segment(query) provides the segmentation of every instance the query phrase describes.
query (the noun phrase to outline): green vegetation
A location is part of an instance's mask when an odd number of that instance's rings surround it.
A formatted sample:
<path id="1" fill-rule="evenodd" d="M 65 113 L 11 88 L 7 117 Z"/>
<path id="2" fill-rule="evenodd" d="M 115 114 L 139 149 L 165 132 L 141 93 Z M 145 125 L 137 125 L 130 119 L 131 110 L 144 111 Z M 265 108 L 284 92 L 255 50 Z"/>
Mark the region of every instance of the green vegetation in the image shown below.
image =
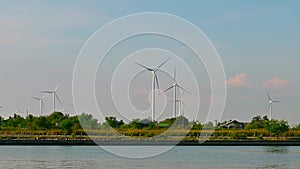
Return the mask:
<path id="1" fill-rule="evenodd" d="M 298 125 L 293 128 L 293 129 L 298 130 L 300 130 L 300 124 L 298 124 Z"/>
<path id="2" fill-rule="evenodd" d="M 267 122 L 270 120 L 266 117 L 268 116 L 260 117 L 262 116 L 255 116 L 257 117 L 253 117 L 252 121 L 246 126 L 246 129 L 261 129 L 265 128 L 266 121 Z"/>
<path id="3" fill-rule="evenodd" d="M 285 134 L 288 130 L 289 132 L 289 126 L 287 122 L 287 121 L 280 120 L 282 121 L 274 120 L 275 119 L 270 120 L 265 116 L 261 118 L 260 116 L 257 116 L 252 119 L 251 123 L 249 123 L 246 127 L 246 129 L 264 129 L 274 135 L 278 138 L 279 136 Z M 261 134 L 256 138 L 263 138 L 263 135 Z"/>
<path id="4" fill-rule="evenodd" d="M 289 130 L 289 126 L 286 121 L 271 120 L 266 122 L 265 123 L 265 129 L 276 136 L 277 138 L 281 135 L 285 133 Z"/>
<path id="5" fill-rule="evenodd" d="M 291 129 L 286 121 L 270 120 L 266 117 L 257 116 L 252 119 L 253 120 L 241 129 L 239 125 L 232 124 L 233 128 L 226 128 L 222 127 L 222 124 L 227 124 L 228 122 L 219 123 L 217 127 L 211 122 L 202 125 L 199 121 L 193 121 L 189 122 L 188 119 L 183 116 L 175 118 L 169 118 L 159 122 L 152 122 L 148 119 L 135 119 L 128 123 L 125 122 L 114 117 L 106 117 L 104 123 L 99 123 L 92 115 L 84 113 L 77 116 L 70 116 L 57 111 L 47 116 L 42 116 L 36 117 L 29 115 L 25 118 L 16 114 L 6 119 L 0 117 L 0 139 L 31 139 L 36 137 L 40 139 L 59 139 L 63 138 L 74 139 L 88 139 L 91 137 L 102 139 L 111 139 L 129 136 L 129 138 L 142 138 L 147 139 L 154 136 L 158 136 L 158 139 L 179 139 L 185 136 L 185 140 L 195 140 L 203 139 L 207 136 L 211 136 L 210 139 L 215 140 L 250 140 L 283 139 L 300 139 L 300 125 L 299 125 Z M 106 130 L 111 128 L 115 130 Z M 87 136 L 86 131 L 89 135 L 89 137 Z"/>
<path id="6" fill-rule="evenodd" d="M 9 118 L 5 120 L 1 117 L 0 118 L 0 130 L 3 131 L 16 131 L 20 130 L 27 131 L 42 131 L 40 130 L 49 131 L 60 131 L 60 133 L 71 134 L 72 131 L 80 130 L 82 131 L 83 130 L 80 124 L 78 119 L 86 119 L 88 125 L 93 121 L 92 116 L 87 115 L 84 113 L 79 116 L 68 117 L 70 116 L 66 114 L 65 115 L 60 112 L 55 112 L 48 116 L 44 116 L 36 117 L 29 115 L 25 118 L 15 114 L 12 118 L 11 115 Z M 95 126 L 96 125 L 98 125 L 96 120 Z"/>

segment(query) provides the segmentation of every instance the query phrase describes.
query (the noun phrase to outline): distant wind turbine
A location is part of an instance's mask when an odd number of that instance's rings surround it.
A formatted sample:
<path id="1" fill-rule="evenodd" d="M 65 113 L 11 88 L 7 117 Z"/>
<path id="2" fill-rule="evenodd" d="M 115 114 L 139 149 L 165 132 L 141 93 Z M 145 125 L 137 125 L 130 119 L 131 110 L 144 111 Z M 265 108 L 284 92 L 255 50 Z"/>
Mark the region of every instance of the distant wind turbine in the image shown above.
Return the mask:
<path id="1" fill-rule="evenodd" d="M 274 100 L 272 100 L 272 99 L 267 91 L 266 92 L 267 96 L 269 100 L 269 104 L 267 112 L 268 110 L 269 112 L 269 117 L 271 121 L 273 117 L 272 116 L 272 107 L 273 103 L 277 103 L 282 101 Z"/>
<path id="2" fill-rule="evenodd" d="M 44 96 L 40 98 L 38 97 L 33 97 L 32 95 L 31 99 L 32 98 L 39 101 L 40 105 L 40 117 L 43 113 L 43 108 L 45 110 L 44 102 L 43 102 L 45 98 L 47 95 L 48 94 L 44 95 Z"/>
<path id="3" fill-rule="evenodd" d="M 59 83 L 53 91 L 41 91 L 41 93 L 46 93 L 54 95 L 53 96 L 53 112 L 57 111 L 56 110 L 55 106 L 56 100 L 56 98 L 61 105 L 62 105 L 62 103 L 58 96 L 56 92 L 57 92 L 57 91 L 60 86 L 60 85 Z"/>
<path id="4" fill-rule="evenodd" d="M 183 100 L 183 97 L 184 91 L 182 91 L 181 96 L 181 97 L 182 98 L 178 99 L 179 105 L 179 116 L 183 115 L 182 116 L 184 115 L 184 108 L 183 107 L 187 108 L 186 107 L 186 106 Z"/>
<path id="5" fill-rule="evenodd" d="M 180 103 L 178 99 L 177 101 L 177 87 L 188 93 L 189 93 L 188 91 L 179 85 L 178 84 L 176 80 L 176 70 L 175 68 L 174 73 L 173 80 L 174 82 L 170 87 L 163 91 L 164 92 L 165 92 L 173 88 L 174 88 L 174 97 L 173 95 L 174 99 L 174 111 L 173 109 L 174 113 L 174 118 L 176 118 L 176 105 L 177 107 L 176 103 L 179 102 L 181 105 L 181 100 Z"/>
<path id="6" fill-rule="evenodd" d="M 152 115 L 151 120 L 154 121 L 155 121 L 155 89 L 157 85 L 157 89 L 159 89 L 158 77 L 157 77 L 156 73 L 159 69 L 161 67 L 171 58 L 169 58 L 167 59 L 155 68 L 150 68 L 145 66 L 138 63 L 135 63 L 139 66 L 151 72 L 152 76 L 152 83 L 151 81 L 152 88 Z M 156 86 L 155 85 L 156 83 Z"/>
<path id="7" fill-rule="evenodd" d="M 183 116 L 184 114 L 184 108 L 186 108 L 186 106 L 183 100 L 183 97 L 184 91 L 182 91 L 181 96 L 181 98 L 176 100 L 175 102 L 179 103 L 179 108 L 178 112 L 179 110 L 178 116 Z"/>

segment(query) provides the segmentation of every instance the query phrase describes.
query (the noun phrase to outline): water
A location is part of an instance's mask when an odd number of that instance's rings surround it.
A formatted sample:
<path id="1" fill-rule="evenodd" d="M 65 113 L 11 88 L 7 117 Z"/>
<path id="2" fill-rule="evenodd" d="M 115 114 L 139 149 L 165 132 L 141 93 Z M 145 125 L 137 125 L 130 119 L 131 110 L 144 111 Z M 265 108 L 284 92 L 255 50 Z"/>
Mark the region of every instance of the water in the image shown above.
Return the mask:
<path id="1" fill-rule="evenodd" d="M 95 146 L 0 146 L 0 168 L 53 168 L 83 168 L 118 169 L 122 168 L 139 169 L 159 168 L 160 169 L 185 169 L 208 168 L 214 169 L 229 168 L 227 169 L 248 168 L 250 169 L 255 168 L 298 169 L 300 165 L 300 147 L 226 147 L 220 146 L 204 147 L 200 146 L 196 147 L 176 147 L 170 151 L 161 155 L 152 158 L 144 159 L 131 159 L 119 157 L 106 152 L 100 148 Z"/>

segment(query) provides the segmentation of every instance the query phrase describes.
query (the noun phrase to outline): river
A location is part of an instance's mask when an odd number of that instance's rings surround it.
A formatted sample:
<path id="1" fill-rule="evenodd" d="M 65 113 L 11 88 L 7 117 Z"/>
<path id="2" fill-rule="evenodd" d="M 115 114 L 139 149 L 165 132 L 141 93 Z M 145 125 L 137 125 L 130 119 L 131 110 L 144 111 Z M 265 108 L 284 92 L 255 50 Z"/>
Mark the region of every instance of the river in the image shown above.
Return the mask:
<path id="1" fill-rule="evenodd" d="M 154 168 L 161 169 L 191 169 L 202 168 L 221 169 L 226 168 L 230 169 L 239 168 L 245 168 L 249 169 L 260 168 L 293 169 L 298 169 L 300 165 L 300 147 L 274 147 L 252 146 L 178 146 L 163 154 L 154 157 L 143 159 L 133 159 L 121 157 L 111 154 L 96 146 L 0 146 L 0 168 L 54 168 L 86 168 L 90 169 L 94 168 L 113 169 L 127 168 L 134 169 L 150 169 Z"/>

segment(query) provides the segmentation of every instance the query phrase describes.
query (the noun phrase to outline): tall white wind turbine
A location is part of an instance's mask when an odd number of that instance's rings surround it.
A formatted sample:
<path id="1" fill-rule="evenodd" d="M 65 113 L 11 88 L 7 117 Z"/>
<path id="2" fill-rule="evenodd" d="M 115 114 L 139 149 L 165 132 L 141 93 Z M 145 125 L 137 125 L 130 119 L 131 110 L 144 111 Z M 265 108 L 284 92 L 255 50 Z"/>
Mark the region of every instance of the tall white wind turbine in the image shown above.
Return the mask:
<path id="1" fill-rule="evenodd" d="M 45 110 L 44 102 L 43 102 L 45 98 L 47 95 L 48 94 L 44 95 L 44 96 L 40 98 L 38 97 L 33 97 L 32 95 L 31 99 L 32 98 L 39 101 L 40 105 L 40 117 L 43 113 L 43 108 Z"/>
<path id="2" fill-rule="evenodd" d="M 268 105 L 269 117 L 271 121 L 273 117 L 272 116 L 272 107 L 273 103 L 275 103 L 282 102 L 277 100 L 272 100 L 272 99 L 267 91 L 266 92 L 267 96 L 269 100 L 269 107 Z"/>
<path id="3" fill-rule="evenodd" d="M 169 58 L 167 59 L 155 68 L 150 68 L 138 63 L 136 63 L 136 64 L 145 69 L 151 72 L 152 76 L 152 83 L 151 81 L 152 89 L 152 113 L 151 120 L 154 121 L 155 121 L 155 90 L 157 85 L 157 89 L 159 89 L 158 76 L 157 78 L 156 72 L 171 58 Z M 155 85 L 156 83 L 156 87 Z"/>
<path id="4" fill-rule="evenodd" d="M 53 112 L 57 111 L 56 110 L 55 106 L 56 100 L 56 98 L 61 105 L 62 105 L 62 103 L 58 96 L 56 92 L 57 92 L 57 91 L 60 86 L 60 84 L 58 84 L 54 90 L 50 91 L 41 91 L 41 93 L 45 93 L 52 94 L 53 98 Z"/>
<path id="5" fill-rule="evenodd" d="M 181 101 L 177 100 L 177 88 L 179 88 L 184 91 L 188 93 L 189 93 L 188 91 L 179 85 L 178 84 L 176 80 L 176 68 L 174 71 L 173 81 L 174 81 L 172 85 L 170 87 L 163 91 L 164 92 L 165 92 L 173 88 L 174 88 L 174 96 L 173 94 L 174 100 L 174 110 L 173 108 L 174 113 L 174 117 L 175 119 L 177 114 L 176 109 L 177 105 L 176 104 L 178 101 L 181 105 Z"/>

